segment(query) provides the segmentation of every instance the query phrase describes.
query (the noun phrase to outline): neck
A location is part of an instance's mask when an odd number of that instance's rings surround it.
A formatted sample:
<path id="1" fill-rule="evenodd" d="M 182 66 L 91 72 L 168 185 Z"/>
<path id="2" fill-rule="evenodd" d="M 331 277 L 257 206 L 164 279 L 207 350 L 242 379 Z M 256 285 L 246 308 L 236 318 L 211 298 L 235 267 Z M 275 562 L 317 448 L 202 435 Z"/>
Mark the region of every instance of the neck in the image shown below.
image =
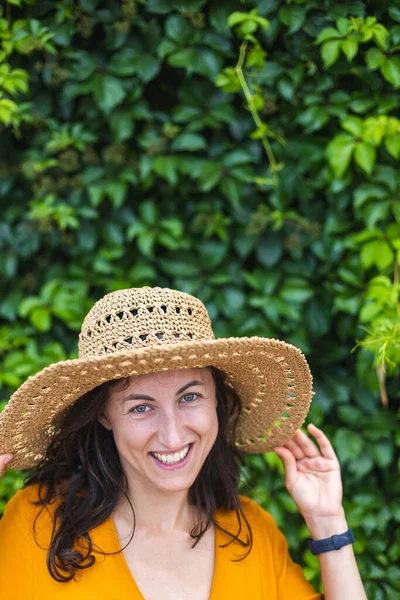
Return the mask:
<path id="1" fill-rule="evenodd" d="M 149 490 L 148 488 L 144 489 L 140 481 L 135 481 L 134 485 L 129 485 L 128 495 L 134 510 L 136 521 L 136 529 L 154 534 L 167 534 L 173 531 L 189 533 L 195 524 L 196 520 L 196 516 L 193 507 L 189 503 L 187 490 L 174 492 L 165 492 L 155 489 Z M 126 520 L 132 523 L 133 519 L 131 508 L 125 497 L 122 497 L 116 508 L 116 512 Z"/>

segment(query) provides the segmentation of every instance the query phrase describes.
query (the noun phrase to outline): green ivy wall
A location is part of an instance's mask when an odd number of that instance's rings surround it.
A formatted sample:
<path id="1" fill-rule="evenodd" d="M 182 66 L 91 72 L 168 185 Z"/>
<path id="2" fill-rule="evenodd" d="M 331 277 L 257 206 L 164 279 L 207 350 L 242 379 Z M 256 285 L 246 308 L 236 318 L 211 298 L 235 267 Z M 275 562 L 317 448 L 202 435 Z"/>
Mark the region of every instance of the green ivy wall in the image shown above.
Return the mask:
<path id="1" fill-rule="evenodd" d="M 347 519 L 355 531 L 358 560 L 369 600 L 400 597 L 399 427 L 398 367 L 400 363 L 399 288 L 400 236 L 399 171 L 400 139 L 400 2 L 186 0 L 7 1 L 0 15 L 0 408 L 26 378 L 52 362 L 77 357 L 77 337 L 83 317 L 98 297 L 118 288 L 148 285 L 175 287 L 200 297 L 208 307 L 217 336 L 259 335 L 283 339 L 302 347 L 312 367 L 316 393 L 309 418 L 325 429 L 335 445 L 342 465 Z M 284 487 L 280 461 L 274 454 L 248 457 L 241 489 L 272 512 L 287 536 L 293 554 L 317 588 L 320 584 L 317 559 L 306 549 L 307 531 Z M 24 473 L 8 472 L 0 483 L 0 510 L 22 483 Z"/>

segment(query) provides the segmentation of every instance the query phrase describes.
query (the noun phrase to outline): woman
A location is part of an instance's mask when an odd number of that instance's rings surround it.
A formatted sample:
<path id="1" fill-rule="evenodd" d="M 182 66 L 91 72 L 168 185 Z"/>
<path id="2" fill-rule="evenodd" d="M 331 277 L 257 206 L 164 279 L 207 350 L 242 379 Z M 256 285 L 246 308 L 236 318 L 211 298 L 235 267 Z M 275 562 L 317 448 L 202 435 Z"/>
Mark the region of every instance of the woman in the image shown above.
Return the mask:
<path id="1" fill-rule="evenodd" d="M 54 364 L 29 379 L 13 395 L 0 417 L 0 449 L 3 467 L 8 456 L 11 469 L 36 467 L 23 488 L 10 500 L 0 524 L 0 590 L 2 598 L 127 598 L 153 600 L 216 600 L 228 598 L 311 600 L 320 598 L 288 555 L 286 542 L 270 515 L 249 499 L 237 496 L 238 468 L 242 452 L 263 452 L 274 449 L 284 463 L 286 485 L 304 518 L 314 541 L 312 551 L 319 554 L 326 600 L 366 599 L 352 550 L 352 538 L 344 516 L 339 463 L 324 433 L 311 424 L 308 428 L 319 448 L 298 428 L 305 419 L 311 399 L 311 375 L 301 351 L 280 341 L 261 338 L 235 338 L 215 340 L 204 304 L 187 294 L 158 287 L 114 291 L 96 303 L 84 320 L 79 341 L 79 359 Z"/>

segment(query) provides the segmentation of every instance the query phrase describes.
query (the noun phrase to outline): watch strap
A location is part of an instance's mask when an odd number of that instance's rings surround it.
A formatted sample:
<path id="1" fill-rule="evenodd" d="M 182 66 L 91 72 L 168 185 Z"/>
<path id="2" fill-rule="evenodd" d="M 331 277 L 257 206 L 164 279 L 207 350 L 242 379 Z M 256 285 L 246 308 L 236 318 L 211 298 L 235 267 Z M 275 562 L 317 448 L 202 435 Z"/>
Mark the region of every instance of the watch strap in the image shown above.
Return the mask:
<path id="1" fill-rule="evenodd" d="M 308 543 L 311 553 L 315 555 L 333 550 L 338 550 L 346 545 L 353 544 L 355 540 L 353 532 L 350 527 L 346 532 L 338 535 L 334 535 L 328 538 L 323 539 L 319 540 L 310 540 Z"/>

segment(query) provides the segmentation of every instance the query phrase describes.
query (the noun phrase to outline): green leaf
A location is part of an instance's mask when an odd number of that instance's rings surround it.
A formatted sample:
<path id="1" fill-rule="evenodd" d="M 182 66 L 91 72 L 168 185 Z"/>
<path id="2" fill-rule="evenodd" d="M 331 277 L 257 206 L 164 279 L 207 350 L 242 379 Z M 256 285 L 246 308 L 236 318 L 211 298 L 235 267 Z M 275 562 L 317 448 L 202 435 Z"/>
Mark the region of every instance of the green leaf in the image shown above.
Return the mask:
<path id="1" fill-rule="evenodd" d="M 297 31 L 302 27 L 306 14 L 307 6 L 299 6 L 293 5 L 291 6 L 282 6 L 279 11 L 278 15 L 280 21 L 286 25 L 289 29 L 289 34 L 295 33 Z"/>
<path id="2" fill-rule="evenodd" d="M 388 197 L 388 192 L 381 186 L 371 183 L 366 183 L 357 187 L 354 193 L 354 204 L 355 208 L 361 208 L 364 204 L 373 199 L 382 200 Z"/>
<path id="3" fill-rule="evenodd" d="M 338 39 L 341 38 L 341 34 L 336 29 L 332 27 L 328 27 L 321 31 L 317 38 L 315 42 L 315 44 L 320 44 L 328 40 Z"/>
<path id="4" fill-rule="evenodd" d="M 136 64 L 138 56 L 138 52 L 135 48 L 129 47 L 123 49 L 112 56 L 111 60 L 109 62 L 108 67 L 109 71 L 115 75 L 122 76 L 128 76 L 132 75 L 136 73 Z M 95 71 L 98 68 L 97 61 L 95 61 L 93 66 L 89 63 L 88 68 L 92 67 Z"/>
<path id="5" fill-rule="evenodd" d="M 106 190 L 111 199 L 113 207 L 117 209 L 121 207 L 123 204 L 127 195 L 128 189 L 128 184 L 122 181 L 111 181 L 107 183 Z"/>
<path id="6" fill-rule="evenodd" d="M 307 132 L 311 132 L 316 131 L 322 128 L 329 120 L 330 116 L 326 109 L 320 106 L 313 106 L 300 112 L 297 121 L 301 124 L 306 127 Z"/>
<path id="7" fill-rule="evenodd" d="M 370 268 L 375 262 L 375 258 L 377 251 L 379 247 L 379 241 L 375 240 L 367 243 L 363 246 L 360 257 L 362 265 L 366 269 Z"/>
<path id="8" fill-rule="evenodd" d="M 254 162 L 254 158 L 250 152 L 241 148 L 236 149 L 232 151 L 225 155 L 222 162 L 224 166 L 229 167 L 233 167 L 239 165 L 246 164 Z"/>
<path id="9" fill-rule="evenodd" d="M 387 59 L 382 65 L 381 70 L 382 74 L 387 81 L 393 85 L 396 89 L 400 87 L 400 59 L 396 58 Z"/>
<path id="10" fill-rule="evenodd" d="M 159 73 L 161 66 L 160 61 L 155 57 L 150 54 L 143 53 L 137 58 L 136 63 L 136 72 L 141 80 L 142 79 L 146 84 L 153 79 Z"/>
<path id="11" fill-rule="evenodd" d="M 193 176 L 199 179 L 200 187 L 200 191 L 207 192 L 214 188 L 221 179 L 223 174 L 222 166 L 216 162 L 204 160 L 201 164 L 198 170 L 193 170 L 192 173 Z"/>
<path id="12" fill-rule="evenodd" d="M 0 121 L 6 125 L 10 124 L 13 118 L 13 114 L 17 111 L 17 104 L 13 101 L 9 99 L 0 99 Z"/>
<path id="13" fill-rule="evenodd" d="M 97 73 L 93 79 L 93 87 L 94 93 L 98 106 L 105 112 L 109 112 L 119 104 L 123 100 L 126 95 L 123 84 L 121 80 L 111 75 Z"/>
<path id="14" fill-rule="evenodd" d="M 400 134 L 396 134 L 398 135 L 387 137 L 385 137 L 385 146 L 387 150 L 394 158 L 398 159 L 400 154 Z"/>
<path id="15" fill-rule="evenodd" d="M 357 41 L 352 39 L 346 39 L 348 40 L 343 40 L 341 43 L 341 48 L 346 57 L 349 62 L 351 62 L 358 52 L 359 45 Z"/>
<path id="16" fill-rule="evenodd" d="M 371 471 L 374 465 L 372 460 L 370 456 L 366 454 L 361 454 L 353 461 L 350 459 L 348 467 L 350 472 L 353 474 L 355 479 L 359 480 L 366 476 L 365 475 Z"/>
<path id="17" fill-rule="evenodd" d="M 222 68 L 223 63 L 223 59 L 221 55 L 215 51 L 207 48 L 202 47 L 198 49 L 195 58 L 194 71 L 204 76 L 212 81 L 214 81 L 217 76 L 220 72 Z"/>
<path id="18" fill-rule="evenodd" d="M 399 23 L 400 23 L 400 7 L 392 6 L 391 6 L 387 8 L 388 13 L 393 20 Z"/>
<path id="19" fill-rule="evenodd" d="M 182 46 L 189 42 L 194 33 L 193 27 L 190 24 L 188 19 L 180 15 L 170 15 L 167 20 L 165 26 L 166 33 L 168 37 L 174 40 L 177 44 Z"/>
<path id="20" fill-rule="evenodd" d="M 35 308 L 30 314 L 30 320 L 33 325 L 40 331 L 45 332 L 50 330 L 51 326 L 52 318 L 51 320 L 51 315 L 48 309 L 41 307 L 43 308 Z"/>
<path id="21" fill-rule="evenodd" d="M 202 135 L 194 133 L 183 133 L 176 138 L 175 138 L 171 145 L 171 149 L 175 151 L 194 151 L 206 149 L 207 145 L 206 141 Z"/>
<path id="22" fill-rule="evenodd" d="M 351 161 L 356 144 L 355 140 L 351 135 L 344 133 L 336 135 L 327 147 L 326 152 L 329 163 L 336 177 L 342 178 L 348 168 Z"/>
<path id="23" fill-rule="evenodd" d="M 374 240 L 365 244 L 364 245 L 361 252 L 361 263 L 366 270 L 375 264 L 380 270 L 383 270 L 392 264 L 394 260 L 394 253 L 387 242 L 383 240 Z"/>
<path id="24" fill-rule="evenodd" d="M 394 253 L 388 243 L 384 241 L 380 241 L 379 246 L 376 257 L 375 262 L 379 270 L 383 270 L 392 265 L 394 261 Z"/>
<path id="25" fill-rule="evenodd" d="M 134 132 L 135 122 L 133 118 L 129 109 L 121 109 L 123 108 L 114 110 L 112 113 L 109 120 L 113 136 L 116 142 L 122 142 L 130 138 Z"/>
<path id="26" fill-rule="evenodd" d="M 388 38 L 389 34 L 388 30 L 382 25 L 378 24 L 374 27 L 373 34 L 374 39 L 379 46 L 384 50 L 386 50 L 388 46 Z"/>
<path id="27" fill-rule="evenodd" d="M 355 162 L 368 174 L 371 174 L 375 163 L 376 157 L 376 149 L 372 145 L 365 142 L 358 142 L 356 145 L 354 155 Z"/>
<path id="28" fill-rule="evenodd" d="M 154 232 L 150 231 L 144 231 L 137 239 L 137 244 L 139 249 L 142 254 L 148 258 L 153 258 L 153 249 L 155 242 L 155 236 Z"/>
<path id="29" fill-rule="evenodd" d="M 280 94 L 285 100 L 292 101 L 294 100 L 295 92 L 295 88 L 293 83 L 288 77 L 283 77 L 278 81 L 277 88 Z M 252 136 L 255 138 L 255 135 Z M 265 132 L 260 132 L 263 133 Z"/>
<path id="30" fill-rule="evenodd" d="M 371 445 L 369 452 L 374 461 L 381 469 L 385 469 L 391 464 L 393 457 L 393 448 L 390 442 L 383 441 L 378 441 Z"/>
<path id="31" fill-rule="evenodd" d="M 224 177 L 219 185 L 220 189 L 236 210 L 240 209 L 243 186 L 243 183 L 232 177 L 228 176 Z"/>
<path id="32" fill-rule="evenodd" d="M 384 54 L 377 48 L 370 48 L 366 53 L 366 59 L 367 65 L 369 70 L 373 70 L 378 68 L 382 66 L 386 59 Z"/>
<path id="33" fill-rule="evenodd" d="M 249 17 L 248 13 L 244 13 L 239 11 L 236 11 L 229 15 L 228 20 L 227 18 L 228 26 L 231 28 L 249 19 Z"/>
<path id="34" fill-rule="evenodd" d="M 359 433 L 343 428 L 338 428 L 334 436 L 334 443 L 339 459 L 343 463 L 352 460 L 359 456 L 363 447 L 363 443 L 362 438 Z"/>
<path id="35" fill-rule="evenodd" d="M 314 295 L 314 291 L 308 283 L 308 282 L 303 279 L 299 277 L 288 277 L 284 282 L 281 288 L 279 293 L 279 297 L 286 302 L 302 303 L 307 301 Z"/>
<path id="36" fill-rule="evenodd" d="M 336 22 L 337 27 L 341 35 L 344 36 L 348 34 L 350 26 L 351 26 L 351 20 L 343 17 L 339 17 Z"/>
<path id="37" fill-rule="evenodd" d="M 341 122 L 341 127 L 350 133 L 357 137 L 361 138 L 363 134 L 364 124 L 362 119 L 358 117 L 351 116 Z"/>
<path id="38" fill-rule="evenodd" d="M 256 251 L 256 255 L 258 259 L 264 267 L 269 268 L 273 266 L 278 263 L 282 256 L 283 251 L 282 238 L 280 234 L 273 232 L 267 232 L 262 239 L 260 243 L 257 244 Z"/>
<path id="39" fill-rule="evenodd" d="M 106 185 L 105 183 L 102 183 L 98 184 L 88 185 L 87 190 L 90 200 L 90 201 L 93 206 L 97 206 L 101 203 L 103 199 L 106 194 Z"/>
<path id="40" fill-rule="evenodd" d="M 196 258 L 187 256 L 187 257 L 181 256 L 183 257 L 171 258 L 160 258 L 158 261 L 162 271 L 163 271 L 169 275 L 176 277 L 184 277 L 186 278 L 198 276 L 200 267 Z"/>
<path id="41" fill-rule="evenodd" d="M 230 286 L 226 286 L 223 290 L 223 309 L 225 314 L 230 318 L 238 313 L 237 312 L 242 310 L 245 304 L 246 296 L 242 289 Z"/>
<path id="42" fill-rule="evenodd" d="M 173 238 L 178 239 L 182 238 L 184 231 L 184 222 L 176 218 L 167 218 L 162 218 L 161 224 L 162 228 L 169 232 L 169 233 Z"/>
<path id="43" fill-rule="evenodd" d="M 326 69 L 335 64 L 335 63 L 339 57 L 341 42 L 340 40 L 332 40 L 329 42 L 325 42 L 321 49 L 321 56 L 324 63 L 325 70 Z"/>
<path id="44" fill-rule="evenodd" d="M 177 174 L 177 159 L 172 156 L 160 156 L 155 159 L 153 164 L 153 168 L 156 173 L 168 181 L 171 185 L 175 185 L 178 179 Z"/>
<path id="45" fill-rule="evenodd" d="M 369 302 L 364 305 L 361 309 L 359 316 L 359 322 L 364 323 L 369 322 L 376 318 L 378 314 L 380 314 L 383 308 L 378 304 L 374 302 Z"/>
<path id="46" fill-rule="evenodd" d="M 171 66 L 185 68 L 190 73 L 194 72 L 199 73 L 212 80 L 214 80 L 221 71 L 223 61 L 221 56 L 213 50 L 204 47 L 200 48 L 187 48 L 171 55 L 168 58 L 168 62 Z"/>
<path id="47" fill-rule="evenodd" d="M 156 225 L 158 220 L 159 214 L 158 208 L 154 201 L 149 200 L 141 203 L 139 207 L 139 212 L 142 220 L 148 225 L 152 226 Z"/>

